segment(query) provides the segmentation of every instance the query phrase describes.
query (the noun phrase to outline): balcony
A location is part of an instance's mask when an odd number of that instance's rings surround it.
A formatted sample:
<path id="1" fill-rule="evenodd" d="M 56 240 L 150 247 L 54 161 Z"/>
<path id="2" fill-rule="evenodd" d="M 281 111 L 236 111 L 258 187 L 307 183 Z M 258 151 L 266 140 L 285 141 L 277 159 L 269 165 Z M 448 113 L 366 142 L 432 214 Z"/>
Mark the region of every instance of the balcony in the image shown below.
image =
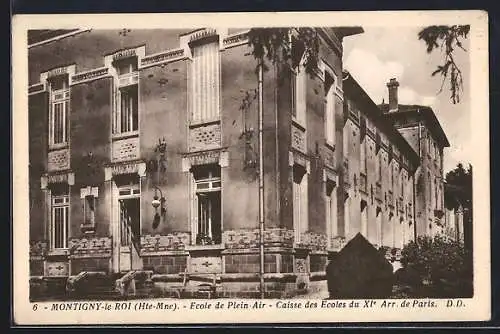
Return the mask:
<path id="1" fill-rule="evenodd" d="M 393 193 L 392 191 L 388 191 L 387 197 L 387 201 L 389 206 L 394 206 L 394 200 Z"/>
<path id="2" fill-rule="evenodd" d="M 189 151 L 191 152 L 202 151 L 220 148 L 221 144 L 221 125 L 219 121 L 193 126 L 190 126 L 189 133 Z"/>
<path id="3" fill-rule="evenodd" d="M 112 161 L 115 162 L 129 161 L 138 159 L 140 156 L 140 151 L 139 138 L 138 133 L 135 133 L 133 137 L 113 138 L 112 147 Z"/>
<path id="4" fill-rule="evenodd" d="M 368 193 L 367 188 L 367 178 L 366 174 L 362 173 L 360 173 L 360 181 L 359 188 L 360 192 L 362 192 L 366 194 Z"/>
<path id="5" fill-rule="evenodd" d="M 397 200 L 397 203 L 398 209 L 400 213 L 404 213 L 405 207 L 403 199 L 403 197 L 399 197 Z"/>
<path id="6" fill-rule="evenodd" d="M 324 165 L 332 169 L 336 169 L 335 161 L 335 157 L 334 148 L 327 144 L 328 145 L 325 145 L 323 153 L 323 161 Z"/>
<path id="7" fill-rule="evenodd" d="M 68 148 L 62 148 L 64 149 L 50 151 L 48 154 L 48 171 L 51 172 L 60 171 L 65 170 L 70 168 L 70 152 Z"/>
<path id="8" fill-rule="evenodd" d="M 343 171 L 344 181 L 344 185 L 347 189 L 350 185 L 350 181 L 349 166 L 349 159 L 345 157 L 344 158 L 343 165 L 342 164 Z"/>
<path id="9" fill-rule="evenodd" d="M 302 126 L 295 122 L 292 122 L 291 134 L 292 148 L 302 153 L 306 153 L 307 150 L 306 145 L 306 139 L 305 130 Z"/>

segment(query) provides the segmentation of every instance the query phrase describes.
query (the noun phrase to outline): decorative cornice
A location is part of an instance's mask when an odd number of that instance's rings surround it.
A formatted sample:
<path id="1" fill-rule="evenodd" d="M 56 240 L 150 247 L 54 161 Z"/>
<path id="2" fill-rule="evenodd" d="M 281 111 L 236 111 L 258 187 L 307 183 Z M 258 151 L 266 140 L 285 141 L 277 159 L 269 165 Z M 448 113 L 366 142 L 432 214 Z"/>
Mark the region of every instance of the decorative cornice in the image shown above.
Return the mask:
<path id="1" fill-rule="evenodd" d="M 28 87 L 28 95 L 32 95 L 40 93 L 45 91 L 45 85 L 42 83 L 38 83 L 33 85 L 32 85 Z"/>
<path id="2" fill-rule="evenodd" d="M 141 160 L 137 161 L 131 161 L 116 163 L 110 165 L 105 167 L 104 172 L 105 170 L 105 181 L 110 181 L 115 175 L 134 174 L 138 174 L 140 178 L 146 176 L 146 163 Z"/>
<path id="3" fill-rule="evenodd" d="M 94 69 L 89 71 L 79 73 L 72 76 L 71 79 L 72 85 L 80 84 L 83 83 L 95 80 L 104 78 L 110 76 L 109 72 L 109 68 L 105 67 L 101 67 L 103 68 Z"/>
<path id="4" fill-rule="evenodd" d="M 248 42 L 248 36 L 249 30 L 241 32 L 240 32 L 230 35 L 223 39 L 223 40 L 222 44 L 225 49 L 234 47 L 249 43 Z"/>
<path id="5" fill-rule="evenodd" d="M 336 53 L 341 56 L 342 54 L 342 50 L 343 50 L 341 42 L 334 38 L 325 30 L 328 28 L 318 28 L 319 35 L 323 38 L 332 49 Z"/>
<path id="6" fill-rule="evenodd" d="M 186 53 L 184 48 L 178 48 L 169 50 L 154 54 L 145 57 L 141 60 L 140 67 L 145 68 L 173 62 L 178 60 L 187 59 Z"/>
<path id="7" fill-rule="evenodd" d="M 69 84 L 71 84 L 71 77 L 75 74 L 76 70 L 76 64 L 72 64 L 70 65 L 57 67 L 41 73 L 40 75 L 40 79 L 39 83 L 44 84 L 50 79 L 59 76 L 64 75 L 68 75 L 69 79 Z"/>
<path id="8" fill-rule="evenodd" d="M 28 44 L 28 49 L 39 46 L 47 44 L 51 42 L 59 40 L 67 37 L 74 36 L 81 33 L 90 31 L 92 29 L 78 29 L 68 33 L 60 35 L 38 42 L 30 44 Z"/>

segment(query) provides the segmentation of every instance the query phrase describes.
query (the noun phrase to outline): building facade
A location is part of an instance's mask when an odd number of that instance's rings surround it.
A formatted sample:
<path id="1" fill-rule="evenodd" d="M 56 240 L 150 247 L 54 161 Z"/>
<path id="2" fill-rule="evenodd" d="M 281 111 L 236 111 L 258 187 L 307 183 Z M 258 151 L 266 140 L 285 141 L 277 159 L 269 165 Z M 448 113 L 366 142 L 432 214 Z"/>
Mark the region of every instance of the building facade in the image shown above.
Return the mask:
<path id="1" fill-rule="evenodd" d="M 102 272 L 120 276 L 132 272 L 149 271 L 165 285 L 178 284 L 180 273 L 188 273 L 193 281 L 205 282 L 208 277 L 217 277 L 218 291 L 224 296 L 254 296 L 259 290 L 260 253 L 259 210 L 263 209 L 264 229 L 264 280 L 267 296 L 287 296 L 299 290 L 319 288 L 324 285 L 328 253 L 337 251 L 358 232 L 378 247 L 387 247 L 393 253 L 419 233 L 428 233 L 426 218 L 436 212 L 426 208 L 441 201 L 442 192 L 435 192 L 434 202 L 419 204 L 426 196 L 427 182 L 434 178 L 422 178 L 424 191 L 419 188 L 414 175 L 427 175 L 422 170 L 423 156 L 405 130 L 408 126 L 392 125 L 394 112 L 384 113 L 342 67 L 342 39 L 362 32 L 361 28 L 317 28 L 320 39 L 320 62 L 314 75 L 306 73 L 302 61 L 295 66 L 272 66 L 263 73 L 262 89 L 263 131 L 263 175 L 258 174 L 258 133 L 259 81 L 255 73 L 257 64 L 248 41 L 248 30 L 201 29 L 193 31 L 161 30 L 113 30 L 64 31 L 59 34 L 39 33 L 48 36 L 44 41 L 32 37 L 29 53 L 30 255 L 30 272 L 32 276 L 64 279 L 85 272 Z M 263 180 L 264 206 L 259 208 L 259 177 Z M 439 172 L 432 159 L 425 163 Z"/>

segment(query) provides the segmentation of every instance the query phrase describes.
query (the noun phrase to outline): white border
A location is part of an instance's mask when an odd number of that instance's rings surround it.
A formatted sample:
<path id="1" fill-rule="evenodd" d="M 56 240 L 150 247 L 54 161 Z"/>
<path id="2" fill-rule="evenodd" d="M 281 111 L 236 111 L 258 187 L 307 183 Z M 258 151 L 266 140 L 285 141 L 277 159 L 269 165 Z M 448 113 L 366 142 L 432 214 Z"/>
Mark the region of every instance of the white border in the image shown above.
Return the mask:
<path id="1" fill-rule="evenodd" d="M 13 199 L 13 222 L 14 260 L 13 295 L 14 321 L 18 324 L 107 324 L 192 323 L 317 322 L 428 321 L 489 320 L 491 312 L 490 252 L 489 145 L 488 20 L 486 11 L 396 11 L 390 12 L 347 12 L 257 13 L 189 14 L 116 14 L 62 15 L 18 15 L 13 17 L 13 55 L 12 60 L 13 82 Z M 178 311 L 107 311 L 103 312 L 81 311 L 50 312 L 50 303 L 39 303 L 37 311 L 33 311 L 33 304 L 28 302 L 29 284 L 28 219 L 25 206 L 28 195 L 28 167 L 27 90 L 28 86 L 27 65 L 27 29 L 74 28 L 75 23 L 95 29 L 123 28 L 125 21 L 129 29 L 164 28 L 195 28 L 203 26 L 246 28 L 258 26 L 331 26 L 333 21 L 336 26 L 380 26 L 382 21 L 384 27 L 424 26 L 436 24 L 470 24 L 471 85 L 470 92 L 474 115 L 471 119 L 472 146 L 477 154 L 470 157 L 474 170 L 474 278 L 475 298 L 464 300 L 465 306 L 460 308 L 445 308 L 445 301 L 440 302 L 438 307 L 383 309 L 379 308 L 335 309 L 322 308 L 308 309 L 280 309 L 272 308 L 240 310 L 217 310 L 213 308 L 217 300 L 207 301 L 212 305 L 211 309 L 189 310 L 190 300 L 177 301 Z M 276 304 L 277 300 L 266 300 L 263 302 Z M 399 305 L 402 300 L 394 300 Z"/>

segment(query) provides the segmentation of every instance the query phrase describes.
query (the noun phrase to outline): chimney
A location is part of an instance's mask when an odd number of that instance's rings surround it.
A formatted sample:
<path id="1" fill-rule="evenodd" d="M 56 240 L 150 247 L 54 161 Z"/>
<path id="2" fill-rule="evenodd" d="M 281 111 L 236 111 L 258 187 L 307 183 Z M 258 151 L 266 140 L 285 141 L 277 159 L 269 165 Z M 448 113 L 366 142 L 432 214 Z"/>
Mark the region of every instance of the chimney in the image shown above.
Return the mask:
<path id="1" fill-rule="evenodd" d="M 389 106 L 388 110 L 391 111 L 397 111 L 398 109 L 398 90 L 399 82 L 395 79 L 397 78 L 391 78 L 389 82 L 387 84 L 389 95 Z"/>

